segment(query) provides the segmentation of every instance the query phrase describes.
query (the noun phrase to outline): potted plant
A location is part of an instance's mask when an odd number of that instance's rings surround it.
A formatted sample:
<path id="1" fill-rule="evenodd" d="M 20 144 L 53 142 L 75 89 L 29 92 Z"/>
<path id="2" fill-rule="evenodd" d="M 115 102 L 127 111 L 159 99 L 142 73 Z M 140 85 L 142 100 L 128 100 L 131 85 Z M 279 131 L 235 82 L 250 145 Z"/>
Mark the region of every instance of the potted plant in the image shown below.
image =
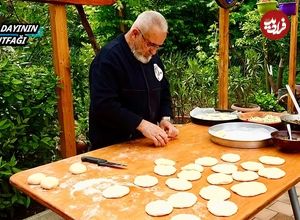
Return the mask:
<path id="1" fill-rule="evenodd" d="M 277 1 L 273 0 L 258 0 L 258 2 L 256 3 L 258 10 L 259 14 L 262 15 L 263 15 L 269 11 L 273 10 L 277 10 L 277 3 L 278 5 Z"/>
<path id="2" fill-rule="evenodd" d="M 295 1 L 291 0 L 280 0 L 279 5 L 279 10 L 286 14 L 288 16 L 295 15 L 296 13 L 296 6 L 297 6 Z"/>

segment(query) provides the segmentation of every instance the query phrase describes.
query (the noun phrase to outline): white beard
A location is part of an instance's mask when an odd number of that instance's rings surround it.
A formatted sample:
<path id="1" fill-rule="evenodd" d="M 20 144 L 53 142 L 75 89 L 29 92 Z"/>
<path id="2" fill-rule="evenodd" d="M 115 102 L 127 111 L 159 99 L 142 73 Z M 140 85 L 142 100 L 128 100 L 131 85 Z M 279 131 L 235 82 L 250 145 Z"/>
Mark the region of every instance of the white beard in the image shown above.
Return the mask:
<path id="1" fill-rule="evenodd" d="M 130 48 L 135 58 L 139 61 L 145 64 L 149 63 L 150 59 L 151 61 L 152 56 L 146 57 L 142 55 L 137 51 L 136 50 L 133 45 L 131 46 L 129 45 Z"/>

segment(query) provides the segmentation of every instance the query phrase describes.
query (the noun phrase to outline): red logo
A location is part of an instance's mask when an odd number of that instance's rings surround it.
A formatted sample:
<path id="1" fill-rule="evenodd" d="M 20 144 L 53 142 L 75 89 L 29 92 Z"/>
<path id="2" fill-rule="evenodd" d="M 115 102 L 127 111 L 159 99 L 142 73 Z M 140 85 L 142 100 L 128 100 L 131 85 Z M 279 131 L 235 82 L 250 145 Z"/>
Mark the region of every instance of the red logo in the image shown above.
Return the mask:
<path id="1" fill-rule="evenodd" d="M 283 12 L 276 10 L 272 10 L 263 15 L 260 22 L 260 28 L 262 32 L 263 35 L 267 38 L 273 40 L 277 40 L 283 38 L 289 32 L 290 26 L 290 22 L 287 16 Z"/>

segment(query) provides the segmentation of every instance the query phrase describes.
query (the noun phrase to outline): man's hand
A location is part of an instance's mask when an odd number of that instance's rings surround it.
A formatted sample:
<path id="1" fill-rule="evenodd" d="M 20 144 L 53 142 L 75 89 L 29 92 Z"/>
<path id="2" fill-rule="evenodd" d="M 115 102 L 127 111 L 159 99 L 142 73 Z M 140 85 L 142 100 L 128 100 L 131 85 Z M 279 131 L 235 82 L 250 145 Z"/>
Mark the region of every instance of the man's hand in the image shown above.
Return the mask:
<path id="1" fill-rule="evenodd" d="M 160 122 L 159 126 L 166 132 L 169 138 L 174 138 L 178 136 L 179 132 L 177 128 L 168 120 L 165 120 L 163 118 Z"/>
<path id="2" fill-rule="evenodd" d="M 169 140 L 168 135 L 165 130 L 154 124 L 150 122 L 143 119 L 137 128 L 144 136 L 152 140 L 154 144 L 154 145 L 159 147 L 161 146 L 165 146 L 168 142 Z"/>

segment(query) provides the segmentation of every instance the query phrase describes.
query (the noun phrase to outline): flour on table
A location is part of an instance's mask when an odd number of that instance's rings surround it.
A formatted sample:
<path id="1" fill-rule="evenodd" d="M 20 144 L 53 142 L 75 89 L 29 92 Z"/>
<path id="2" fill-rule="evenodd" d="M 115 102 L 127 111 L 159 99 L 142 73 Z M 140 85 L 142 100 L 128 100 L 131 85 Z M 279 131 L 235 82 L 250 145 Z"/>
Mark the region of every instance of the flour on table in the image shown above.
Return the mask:
<path id="1" fill-rule="evenodd" d="M 134 184 L 141 187 L 151 187 L 157 184 L 158 183 L 158 179 L 156 177 L 148 175 L 139 175 L 141 176 L 136 176 L 134 180 Z"/>
<path id="2" fill-rule="evenodd" d="M 211 200 L 207 202 L 207 207 L 208 209 L 213 215 L 223 217 L 221 216 L 226 217 L 234 215 L 237 211 L 238 210 L 238 206 L 233 202 L 229 201 L 215 200 Z"/>
<path id="3" fill-rule="evenodd" d="M 168 202 L 164 200 L 157 200 L 149 203 L 145 206 L 145 210 L 148 215 L 153 216 L 162 216 L 170 214 L 173 210 L 173 206 Z"/>
<path id="4" fill-rule="evenodd" d="M 211 185 L 204 187 L 200 189 L 199 195 L 203 198 L 207 200 L 227 200 L 231 195 L 230 191 L 229 191 L 223 187 L 219 186 Z"/>
<path id="5" fill-rule="evenodd" d="M 35 174 L 31 174 L 27 179 L 27 183 L 31 185 L 39 185 L 41 183 L 42 179 L 43 179 L 47 176 L 45 174 L 41 173 L 33 173 Z"/>
<path id="6" fill-rule="evenodd" d="M 86 165 L 83 164 L 79 162 L 75 162 L 77 163 L 73 163 L 69 168 L 69 171 L 73 174 L 79 174 L 83 173 L 87 171 L 87 169 Z"/>
<path id="7" fill-rule="evenodd" d="M 192 183 L 189 181 L 184 179 L 178 178 L 171 178 L 167 179 L 165 183 L 166 183 L 167 186 L 171 189 L 177 190 L 180 191 L 188 190 L 192 188 Z"/>
<path id="8" fill-rule="evenodd" d="M 265 193 L 267 191 L 267 187 L 263 183 L 259 182 L 252 181 L 254 182 L 245 182 L 233 185 L 231 188 L 231 190 L 241 196 L 248 197 L 254 196 Z"/>
<path id="9" fill-rule="evenodd" d="M 256 172 L 252 171 L 248 171 L 248 170 L 246 171 L 237 171 L 233 173 L 232 174 L 233 179 L 239 181 L 245 182 L 247 181 L 251 181 L 255 180 L 259 178 L 259 176 Z"/>
<path id="10" fill-rule="evenodd" d="M 216 158 L 207 156 L 205 157 L 201 157 L 195 160 L 195 163 L 198 164 L 202 165 L 203 166 L 212 166 L 218 163 L 218 160 Z"/>
<path id="11" fill-rule="evenodd" d="M 262 163 L 270 165 L 280 165 L 286 162 L 285 161 L 283 158 L 272 156 L 261 156 L 260 158 L 259 156 L 259 161 Z"/>
<path id="12" fill-rule="evenodd" d="M 210 174 L 207 178 L 208 183 L 216 185 L 220 185 L 227 184 L 231 183 L 233 180 L 231 176 L 226 174 L 220 173 L 212 173 L 214 174 Z"/>
<path id="13" fill-rule="evenodd" d="M 201 178 L 201 173 L 197 171 L 193 170 L 183 170 L 177 174 L 178 177 L 186 180 L 192 181 L 197 180 Z"/>
<path id="14" fill-rule="evenodd" d="M 240 160 L 240 155 L 232 153 L 226 153 L 227 154 L 223 154 L 221 157 L 222 160 L 226 162 L 230 162 L 232 163 L 236 162 Z"/>
<path id="15" fill-rule="evenodd" d="M 254 171 L 258 171 L 260 169 L 264 168 L 263 164 L 259 162 L 251 161 L 246 161 L 248 162 L 244 162 L 240 164 L 242 168 L 244 168 L 246 170 Z"/>
<path id="16" fill-rule="evenodd" d="M 227 174 L 231 174 L 239 169 L 238 168 L 236 165 L 228 163 L 223 163 L 221 164 L 217 164 L 211 167 L 211 168 L 214 172 Z"/>
<path id="17" fill-rule="evenodd" d="M 259 176 L 265 177 L 271 179 L 278 179 L 284 177 L 286 175 L 285 171 L 282 170 L 282 169 L 275 167 L 267 167 L 269 168 L 264 168 L 259 170 L 258 173 Z"/>
<path id="18" fill-rule="evenodd" d="M 174 216 L 170 219 L 173 220 L 200 220 L 200 217 L 197 216 L 192 214 L 178 214 Z"/>
<path id="19" fill-rule="evenodd" d="M 167 199 L 170 204 L 175 208 L 185 208 L 193 206 L 197 201 L 197 197 L 192 193 L 188 192 L 177 192 L 177 193 L 170 195 L 168 199 Z"/>
<path id="20" fill-rule="evenodd" d="M 52 189 L 58 186 L 59 184 L 59 179 L 55 177 L 49 176 L 47 177 L 46 177 L 42 179 L 40 184 L 42 188 L 47 189 L 47 190 Z"/>
<path id="21" fill-rule="evenodd" d="M 165 165 L 174 166 L 176 162 L 172 160 L 164 158 L 160 158 L 158 159 L 157 159 L 153 162 L 157 165 Z"/>
<path id="22" fill-rule="evenodd" d="M 168 176 L 174 174 L 176 172 L 176 168 L 174 166 L 166 165 L 156 165 L 154 168 L 154 173 L 155 173 L 162 176 Z"/>
<path id="23" fill-rule="evenodd" d="M 203 172 L 204 169 L 202 165 L 194 163 L 190 163 L 186 165 L 181 168 L 181 170 L 194 170 L 199 172 Z"/>
<path id="24" fill-rule="evenodd" d="M 115 186 L 111 186 L 105 189 L 102 193 L 103 197 L 108 198 L 120 198 L 128 194 L 130 191 L 129 187 L 121 185 L 113 185 Z"/>

